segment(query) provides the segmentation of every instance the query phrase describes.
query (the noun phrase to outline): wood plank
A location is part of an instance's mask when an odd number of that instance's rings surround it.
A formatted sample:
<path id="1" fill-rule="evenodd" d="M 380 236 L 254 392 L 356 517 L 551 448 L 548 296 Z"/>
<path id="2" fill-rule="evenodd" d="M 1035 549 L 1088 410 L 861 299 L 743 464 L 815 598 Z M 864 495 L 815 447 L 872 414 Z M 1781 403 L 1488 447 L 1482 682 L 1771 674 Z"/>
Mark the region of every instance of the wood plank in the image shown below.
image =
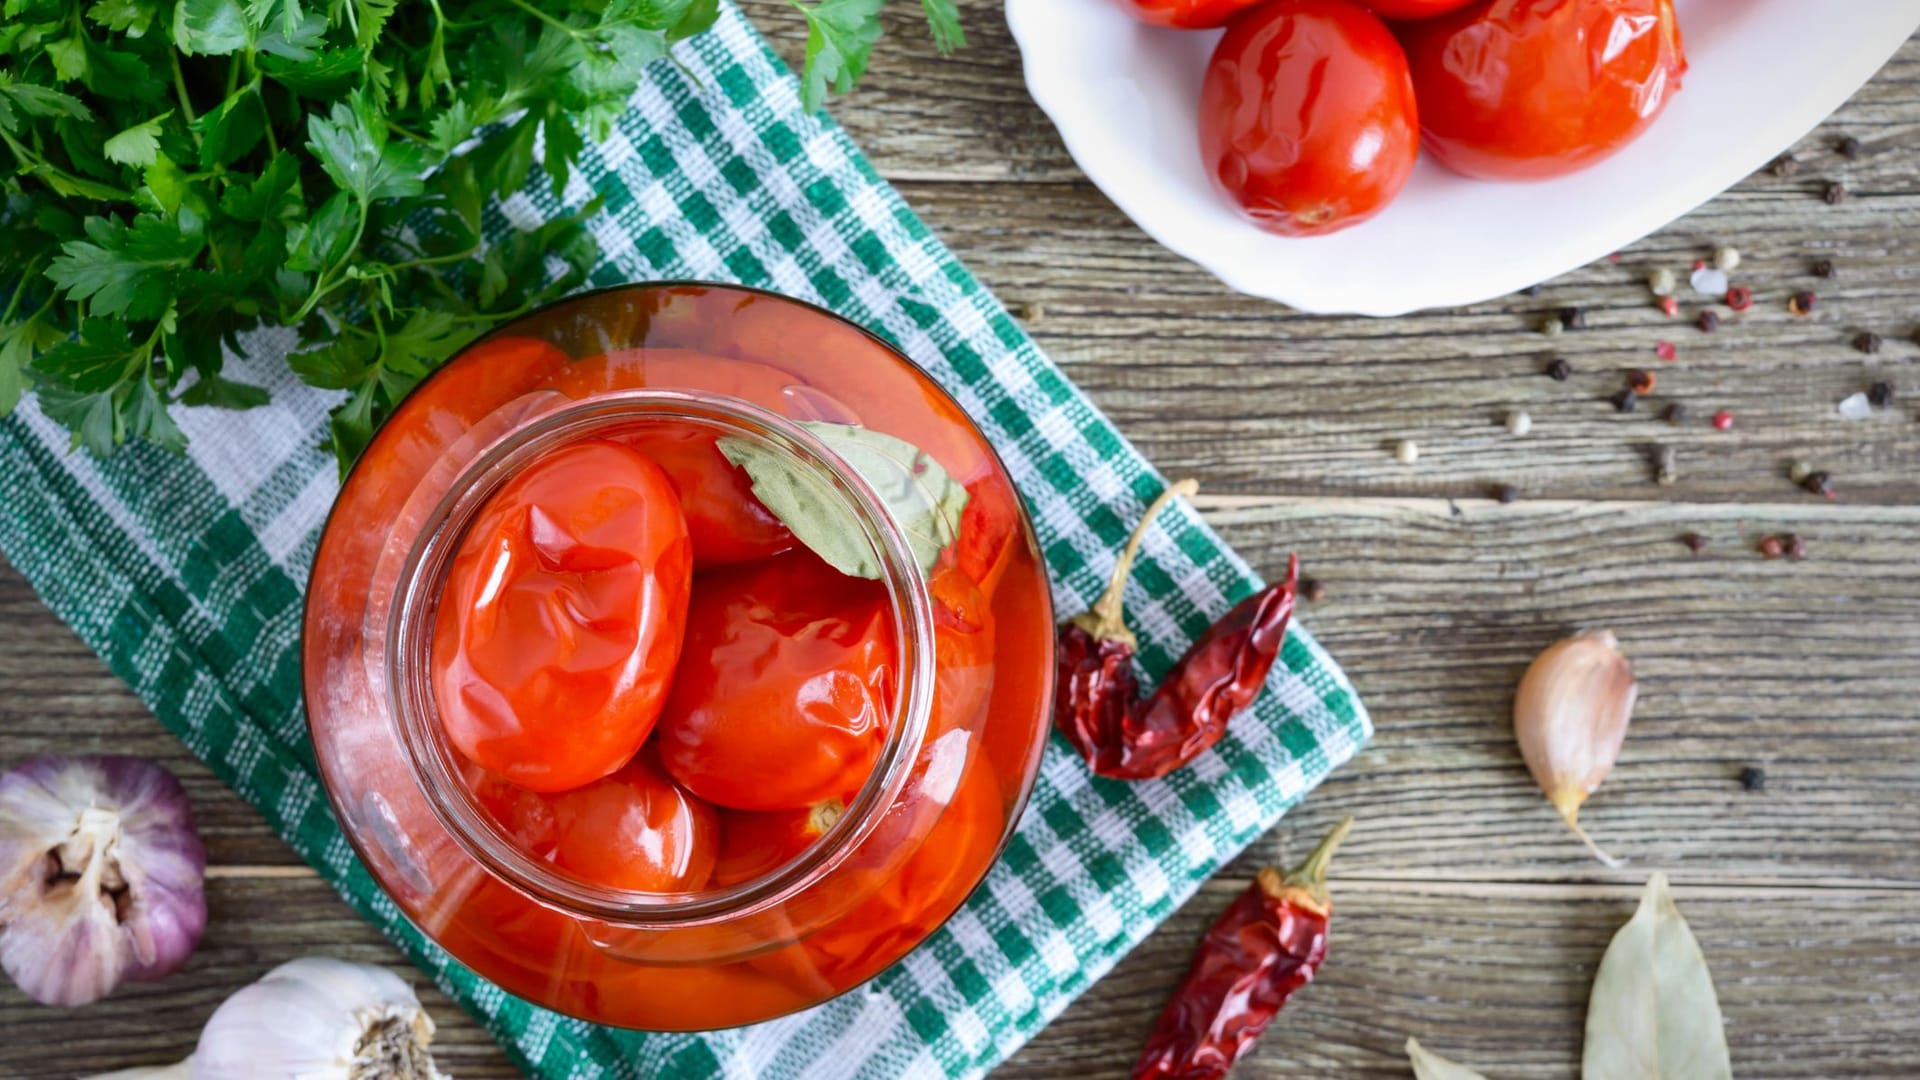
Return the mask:
<path id="1" fill-rule="evenodd" d="M 1301 992 L 1234 1075 L 1239 1078 L 1324 1077 L 1404 1079 L 1410 1074 L 1401 1048 L 1409 1035 L 1496 1080 L 1576 1077 L 1585 1009 L 1593 972 L 1613 933 L 1632 913 L 1638 886 L 1578 889 L 1484 885 L 1443 886 L 1336 879 L 1335 916 L 1329 960 L 1320 978 Z M 1910 1077 L 1920 1054 L 1920 987 L 1910 974 L 1920 959 L 1920 893 L 1818 889 L 1729 890 L 1697 887 L 1682 876 L 1675 883 L 1678 904 L 1704 947 L 1725 1016 L 1735 1075 L 1744 1078 Z M 996 1080 L 1124 1076 L 1166 998 L 1183 975 L 1200 932 L 1247 882 L 1224 877 L 1209 883 L 1194 900 L 994 1074 Z M 1314 831 L 1327 820 L 1316 797 Z"/>
<path id="2" fill-rule="evenodd" d="M 1899 190 L 1830 207 L 1808 195 L 1745 191 L 1722 199 L 1629 249 L 1618 264 L 1602 262 L 1556 280 L 1540 294 L 1390 320 L 1294 315 L 1271 303 L 1229 295 L 1206 274 L 1143 239 L 1106 199 L 1083 185 L 1030 185 L 1014 200 L 993 185 L 912 184 L 907 196 L 927 220 L 1016 311 L 1038 304 L 1044 316 L 1027 324 L 1042 346 L 1157 465 L 1226 492 L 1471 496 L 1511 483 L 1524 497 L 1815 500 L 1786 477 L 1799 457 L 1830 473 L 1843 501 L 1911 502 L 1920 496 L 1920 351 L 1912 300 L 1920 249 L 1920 180 Z M 1745 256 L 1738 277 L 1757 290 L 1756 308 L 1706 335 L 1692 326 L 1693 297 L 1682 320 L 1668 320 L 1653 305 L 1643 277 L 1655 265 L 1686 272 L 1718 243 L 1735 244 Z M 1905 398 L 1863 422 L 1839 417 L 1836 403 L 1884 378 Z M 1612 402 L 1633 367 L 1654 372 L 1660 383 L 1629 416 Z M 1583 307 L 1589 328 L 1546 338 L 1535 327 L 1563 306 Z M 1656 488 L 1654 454 L 1669 446 L 1678 454 L 1678 485 Z M 1803 288 L 1818 292 L 1813 317 L 1795 318 L 1785 299 Z M 1417 441 L 1422 460 L 1411 468 L 1396 462 L 1391 449 L 1403 437 Z M 1515 409 L 1530 413 L 1532 435 L 1510 437 L 1502 422 Z M 1883 334 L 1882 352 L 1865 356 L 1850 344 L 1866 328 Z M 1826 282 L 1808 272 L 1815 258 L 1834 258 L 1842 276 Z M 1575 374 L 1563 383 L 1542 374 L 1554 356 L 1569 362 Z M 1662 415 L 1676 401 L 1692 410 L 1689 424 L 1671 427 Z M 1677 344 L 1680 360 L 1663 364 L 1653 352 L 1661 339 Z M 1715 431 L 1707 421 L 1720 408 L 1734 414 L 1733 431 Z"/>

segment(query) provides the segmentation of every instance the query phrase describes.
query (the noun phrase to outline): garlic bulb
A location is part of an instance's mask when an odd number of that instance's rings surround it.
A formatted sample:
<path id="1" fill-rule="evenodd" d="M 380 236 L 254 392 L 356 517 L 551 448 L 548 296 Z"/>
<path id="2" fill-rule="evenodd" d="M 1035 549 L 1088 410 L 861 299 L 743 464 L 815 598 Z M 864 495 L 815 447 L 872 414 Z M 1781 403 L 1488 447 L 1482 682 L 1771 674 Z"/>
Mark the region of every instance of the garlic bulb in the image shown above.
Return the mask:
<path id="1" fill-rule="evenodd" d="M 305 957 L 285 963 L 227 998 L 208 1021 L 192 1056 L 173 1065 L 126 1070 L 97 1076 L 90 1080 L 443 1080 L 428 1051 L 435 1027 L 406 982 L 383 967 L 323 957 Z"/>
<path id="2" fill-rule="evenodd" d="M 208 1021 L 190 1061 L 192 1080 L 442 1080 L 428 1051 L 435 1027 L 406 981 L 382 967 L 323 957 L 304 957 L 284 964 L 225 1000 Z"/>
<path id="3" fill-rule="evenodd" d="M 1532 662 L 1519 684 L 1514 705 L 1515 734 L 1522 754 L 1535 780 L 1570 828 L 1604 864 L 1614 868 L 1624 864 L 1601 850 L 1578 824 L 1578 810 L 1611 771 L 1621 748 L 1637 695 L 1637 684 L 1629 662 L 1619 650 L 1614 635 L 1607 631 L 1587 631 L 1548 647 Z"/>
<path id="4" fill-rule="evenodd" d="M 202 880 L 206 859 L 182 786 L 165 768 L 138 758 L 122 756 L 40 757 L 25 761 L 0 777 L 0 967 L 27 995 L 47 1005 L 84 1005 L 105 996 L 124 980 L 157 978 L 178 969 L 198 942 L 207 922 Z"/>

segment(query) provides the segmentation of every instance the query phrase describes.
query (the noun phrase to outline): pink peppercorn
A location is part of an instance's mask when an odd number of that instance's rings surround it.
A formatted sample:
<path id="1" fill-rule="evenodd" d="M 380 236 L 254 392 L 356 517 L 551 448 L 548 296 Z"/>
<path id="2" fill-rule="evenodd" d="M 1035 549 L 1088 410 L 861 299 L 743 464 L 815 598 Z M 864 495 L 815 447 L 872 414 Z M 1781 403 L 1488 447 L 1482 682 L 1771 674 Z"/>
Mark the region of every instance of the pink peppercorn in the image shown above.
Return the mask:
<path id="1" fill-rule="evenodd" d="M 1705 260 L 1695 260 L 1692 264 L 1691 269 L 1695 272 L 1703 270 L 1708 266 Z"/>
<path id="2" fill-rule="evenodd" d="M 1673 362 L 1677 357 L 1677 348 L 1672 342 L 1663 340 L 1657 343 L 1655 349 L 1656 355 L 1664 361 Z"/>
<path id="3" fill-rule="evenodd" d="M 1676 297 L 1669 295 L 1660 298 L 1658 306 L 1667 317 L 1676 317 L 1679 311 L 1679 304 Z"/>
<path id="4" fill-rule="evenodd" d="M 1735 311 L 1745 311 L 1751 308 L 1753 301 L 1753 296 L 1751 288 L 1744 286 L 1734 286 L 1728 290 L 1725 300 L 1729 308 Z"/>
<path id="5" fill-rule="evenodd" d="M 1734 422 L 1733 414 L 1727 410 L 1720 410 L 1713 415 L 1712 422 L 1715 429 L 1721 431 L 1726 431 L 1732 429 Z"/>

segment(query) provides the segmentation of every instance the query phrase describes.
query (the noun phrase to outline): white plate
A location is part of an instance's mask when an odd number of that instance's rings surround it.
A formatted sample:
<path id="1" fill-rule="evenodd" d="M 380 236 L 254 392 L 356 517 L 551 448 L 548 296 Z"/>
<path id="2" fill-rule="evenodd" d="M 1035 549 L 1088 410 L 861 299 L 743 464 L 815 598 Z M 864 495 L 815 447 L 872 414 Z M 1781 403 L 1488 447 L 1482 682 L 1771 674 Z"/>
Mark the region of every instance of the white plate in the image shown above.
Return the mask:
<path id="1" fill-rule="evenodd" d="M 1803 0 L 1676 0 L 1690 68 L 1680 91 L 1654 125 L 1627 149 L 1588 170 L 1552 181 L 1518 184 L 1463 179 L 1424 157 L 1397 201 L 1369 222 L 1323 238 L 1283 238 L 1264 233 L 1238 217 L 1212 188 L 1198 159 L 1197 101 L 1205 63 L 1220 32 L 1158 29 L 1139 24 L 1111 0 L 1006 0 L 1006 18 L 1022 51 L 1027 85 L 1085 174 L 1148 234 L 1240 291 L 1308 311 L 1384 315 L 1472 303 L 1512 292 L 1601 258 L 1688 212 L 1760 167 L 1812 129 L 1872 76 L 1920 24 L 1920 0 L 1848 0 L 1810 5 Z"/>

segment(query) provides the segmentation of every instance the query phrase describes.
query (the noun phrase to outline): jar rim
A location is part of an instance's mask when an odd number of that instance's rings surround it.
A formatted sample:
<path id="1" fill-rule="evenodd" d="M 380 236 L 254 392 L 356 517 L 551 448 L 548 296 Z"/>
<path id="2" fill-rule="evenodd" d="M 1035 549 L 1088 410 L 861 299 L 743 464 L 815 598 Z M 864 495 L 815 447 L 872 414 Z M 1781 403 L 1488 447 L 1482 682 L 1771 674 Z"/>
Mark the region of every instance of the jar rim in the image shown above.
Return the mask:
<path id="1" fill-rule="evenodd" d="M 743 399 L 709 391 L 637 389 L 605 392 L 578 401 L 559 395 L 550 411 L 534 413 L 468 463 L 426 519 L 403 564 L 394 615 L 387 625 L 386 678 L 392 722 L 410 769 L 440 824 L 469 857 L 514 889 L 572 916 L 639 930 L 681 928 L 742 918 L 781 906 L 838 867 L 862 844 L 905 788 L 929 726 L 933 700 L 934 628 L 930 590 L 906 533 L 873 486 L 822 438 L 795 421 Z M 827 832 L 795 858 L 750 880 L 719 889 L 665 895 L 599 886 L 569 876 L 524 849 L 488 814 L 458 773 L 460 759 L 443 734 L 429 676 L 432 623 L 445 575 L 473 517 L 500 485 L 525 465 L 567 443 L 642 422 L 690 423 L 769 444 L 812 470 L 843 498 L 877 556 L 893 608 L 898 668 L 891 721 L 884 746 L 866 782 Z"/>

